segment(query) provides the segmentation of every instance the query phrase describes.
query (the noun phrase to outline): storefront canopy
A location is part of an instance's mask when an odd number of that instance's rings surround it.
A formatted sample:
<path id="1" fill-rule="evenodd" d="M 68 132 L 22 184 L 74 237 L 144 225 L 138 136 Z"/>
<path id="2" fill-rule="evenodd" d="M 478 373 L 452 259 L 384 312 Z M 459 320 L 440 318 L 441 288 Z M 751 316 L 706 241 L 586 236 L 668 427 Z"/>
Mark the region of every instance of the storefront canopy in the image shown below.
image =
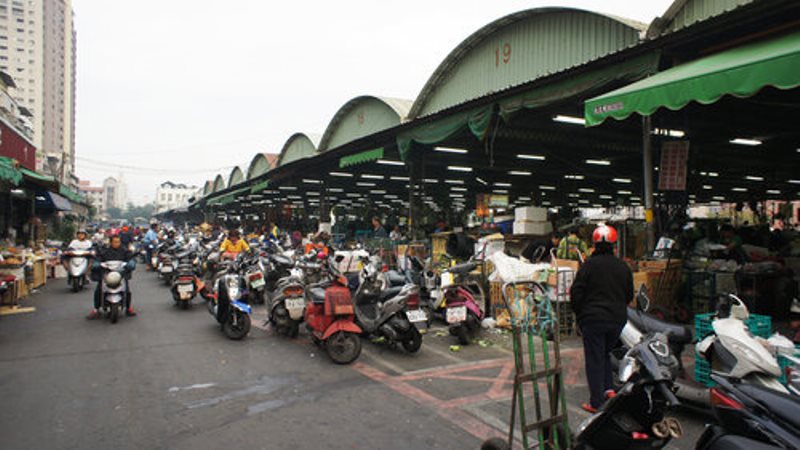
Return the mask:
<path id="1" fill-rule="evenodd" d="M 59 211 L 72 211 L 70 201 L 58 194 L 47 191 L 41 191 L 36 194 L 36 209 L 49 209 Z"/>
<path id="2" fill-rule="evenodd" d="M 22 180 L 22 174 L 15 166 L 13 162 L 10 158 L 4 157 L 0 157 L 0 180 L 6 181 L 14 185 L 18 185 Z"/>
<path id="3" fill-rule="evenodd" d="M 800 32 L 787 35 L 734 48 L 680 65 L 624 87 L 584 102 L 586 126 L 598 125 L 609 117 L 622 120 L 635 113 L 645 116 L 651 115 L 662 106 L 674 111 L 681 109 L 692 101 L 710 105 L 726 95 L 741 97 L 750 97 L 768 85 L 780 89 L 791 89 L 800 85 Z"/>

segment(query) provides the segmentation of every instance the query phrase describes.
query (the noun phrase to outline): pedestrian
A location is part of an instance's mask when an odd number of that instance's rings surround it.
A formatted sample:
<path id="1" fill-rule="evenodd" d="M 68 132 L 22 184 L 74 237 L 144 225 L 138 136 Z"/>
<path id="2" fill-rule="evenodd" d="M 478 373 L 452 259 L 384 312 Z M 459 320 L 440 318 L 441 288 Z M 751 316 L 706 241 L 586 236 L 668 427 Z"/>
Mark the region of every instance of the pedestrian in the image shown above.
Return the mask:
<path id="1" fill-rule="evenodd" d="M 372 218 L 372 228 L 374 238 L 386 238 L 388 237 L 387 233 L 385 229 L 382 225 L 380 219 L 376 216 Z"/>
<path id="2" fill-rule="evenodd" d="M 398 241 L 403 239 L 403 236 L 401 231 L 399 225 L 396 225 L 393 229 L 389 235 L 389 238 L 394 241 Z"/>
<path id="3" fill-rule="evenodd" d="M 552 249 L 557 249 L 563 237 L 562 233 L 558 231 L 553 231 L 547 240 L 538 240 L 525 247 L 525 248 L 520 254 L 531 263 L 536 263 L 550 261 Z"/>
<path id="4" fill-rule="evenodd" d="M 561 239 L 557 251 L 557 258 L 577 261 L 583 261 L 588 253 L 588 246 L 578 235 L 578 227 L 576 226 L 569 229 L 567 238 Z"/>
<path id="5" fill-rule="evenodd" d="M 626 263 L 614 255 L 614 246 L 617 241 L 617 231 L 610 226 L 602 225 L 594 229 L 593 236 L 594 251 L 591 257 L 580 267 L 570 290 L 572 308 L 576 315 L 583 339 L 586 373 L 590 390 L 590 402 L 582 405 L 583 409 L 589 412 L 595 412 L 613 392 L 612 371 L 610 353 L 617 343 L 622 330 L 627 320 L 627 305 L 633 298 L 633 278 L 631 270 Z"/>

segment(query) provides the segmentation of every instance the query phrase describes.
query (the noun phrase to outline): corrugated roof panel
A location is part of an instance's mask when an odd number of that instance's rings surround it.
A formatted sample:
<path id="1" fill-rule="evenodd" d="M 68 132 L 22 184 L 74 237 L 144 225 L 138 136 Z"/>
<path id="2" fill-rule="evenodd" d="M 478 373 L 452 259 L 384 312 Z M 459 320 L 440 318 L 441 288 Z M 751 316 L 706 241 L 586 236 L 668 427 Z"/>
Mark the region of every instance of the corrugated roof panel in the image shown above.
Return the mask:
<path id="1" fill-rule="evenodd" d="M 315 134 L 301 133 L 295 133 L 287 140 L 283 147 L 278 160 L 278 166 L 282 166 L 293 161 L 313 156 L 317 154 L 317 150 L 319 143 L 319 135 Z"/>
<path id="2" fill-rule="evenodd" d="M 349 101 L 337 111 L 322 137 L 318 151 L 323 152 L 356 140 L 362 137 L 379 132 L 398 125 L 404 120 L 413 101 L 391 98 L 368 96 L 360 96 Z"/>
<path id="3" fill-rule="evenodd" d="M 500 19 L 486 26 L 469 37 L 450 54 L 429 79 L 409 113 L 409 118 L 425 116 L 458 104 L 537 79 L 602 57 L 638 43 L 644 24 L 632 26 L 632 22 L 587 11 L 564 8 L 542 8 L 520 12 Z"/>
<path id="4" fill-rule="evenodd" d="M 228 186 L 233 186 L 242 182 L 245 180 L 243 171 L 238 166 L 233 168 L 228 178 Z"/>
<path id="5" fill-rule="evenodd" d="M 670 7 L 667 13 L 671 17 L 664 17 L 668 22 L 664 27 L 665 32 L 673 32 L 691 25 L 728 12 L 747 4 L 752 3 L 756 0 L 678 0 L 672 5 L 677 8 Z"/>

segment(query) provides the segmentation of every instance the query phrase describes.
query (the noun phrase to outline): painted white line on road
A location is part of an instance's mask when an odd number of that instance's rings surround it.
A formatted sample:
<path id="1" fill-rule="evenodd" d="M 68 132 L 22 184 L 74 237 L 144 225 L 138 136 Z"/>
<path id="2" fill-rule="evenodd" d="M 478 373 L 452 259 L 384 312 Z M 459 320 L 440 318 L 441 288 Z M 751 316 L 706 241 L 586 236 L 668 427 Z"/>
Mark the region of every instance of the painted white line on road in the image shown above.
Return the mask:
<path id="1" fill-rule="evenodd" d="M 217 385 L 214 383 L 202 383 L 200 384 L 195 384 L 188 386 L 180 387 L 174 386 L 169 388 L 167 392 L 176 392 L 188 390 L 203 389 L 209 388 Z"/>

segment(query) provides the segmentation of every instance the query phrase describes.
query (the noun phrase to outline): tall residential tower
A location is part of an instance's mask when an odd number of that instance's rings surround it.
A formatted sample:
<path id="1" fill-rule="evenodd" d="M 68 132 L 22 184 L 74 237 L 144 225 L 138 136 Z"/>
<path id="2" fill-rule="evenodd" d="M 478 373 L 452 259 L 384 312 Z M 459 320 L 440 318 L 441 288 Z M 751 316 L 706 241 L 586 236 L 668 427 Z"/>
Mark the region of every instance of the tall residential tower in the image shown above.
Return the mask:
<path id="1" fill-rule="evenodd" d="M 73 14 L 71 0 L 0 0 L 0 69 L 12 76 L 17 87 L 12 91 L 18 103 L 31 113 L 34 136 L 34 143 L 38 150 L 37 169 L 55 176 L 66 184 L 74 172 L 75 160 L 75 121 L 76 55 L 76 36 L 73 24 Z"/>

